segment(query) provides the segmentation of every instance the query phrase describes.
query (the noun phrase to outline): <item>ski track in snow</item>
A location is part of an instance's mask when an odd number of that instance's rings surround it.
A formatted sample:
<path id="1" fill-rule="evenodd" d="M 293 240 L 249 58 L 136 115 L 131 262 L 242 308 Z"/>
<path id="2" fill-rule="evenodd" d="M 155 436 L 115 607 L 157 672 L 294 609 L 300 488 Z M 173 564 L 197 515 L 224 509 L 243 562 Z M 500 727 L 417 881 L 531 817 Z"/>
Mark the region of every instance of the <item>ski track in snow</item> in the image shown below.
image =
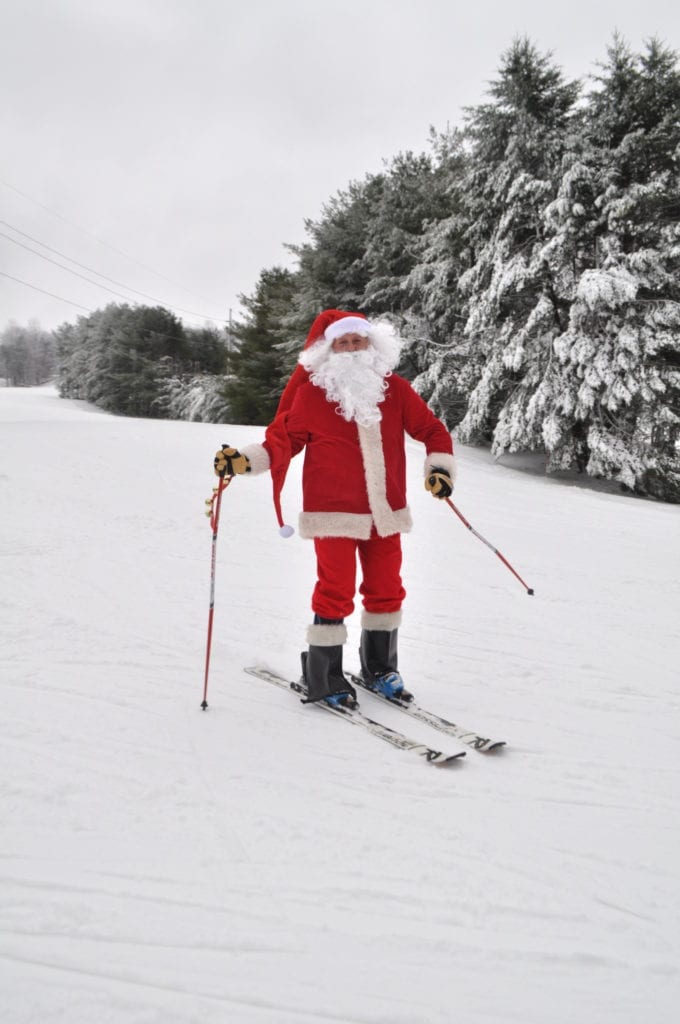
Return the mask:
<path id="1" fill-rule="evenodd" d="M 220 443 L 260 440 L 261 429 L 116 418 L 43 389 L 0 389 L 0 680 L 3 708 L 0 742 L 0 1018 L 10 1024 L 312 1024 L 317 1021 L 368 1024 L 632 1024 L 676 1022 L 680 991 L 678 851 L 680 509 L 524 474 L 493 463 L 486 452 L 459 447 L 460 475 L 454 499 L 476 529 L 493 542 L 537 591 L 530 599 L 502 564 L 421 487 L 422 447 L 409 441 L 409 496 L 416 526 L 405 542 L 406 601 L 400 653 L 402 673 L 423 704 L 461 724 L 509 742 L 505 752 L 486 757 L 471 751 L 459 768 L 437 770 L 241 672 L 252 661 L 297 677 L 314 574 L 312 545 L 277 534 L 268 477 L 236 481 L 224 496 L 218 548 L 215 625 L 208 713 L 201 712 L 211 541 L 203 503 L 212 489 L 211 456 Z M 362 707 L 374 717 L 439 749 L 460 749 L 456 742 L 362 694 Z M 300 460 L 293 462 L 282 502 L 289 522 L 299 506 Z M 358 611 L 349 622 L 348 667 L 357 667 Z"/>

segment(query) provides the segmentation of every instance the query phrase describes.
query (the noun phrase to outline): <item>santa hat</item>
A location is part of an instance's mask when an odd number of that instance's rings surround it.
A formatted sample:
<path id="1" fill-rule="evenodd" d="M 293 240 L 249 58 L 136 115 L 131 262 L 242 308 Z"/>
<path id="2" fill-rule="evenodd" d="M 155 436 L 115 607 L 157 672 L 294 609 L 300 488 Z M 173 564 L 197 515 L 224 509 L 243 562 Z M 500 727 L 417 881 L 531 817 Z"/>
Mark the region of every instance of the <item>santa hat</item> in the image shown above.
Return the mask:
<path id="1" fill-rule="evenodd" d="M 311 373 L 326 359 L 334 341 L 346 334 L 359 334 L 365 337 L 371 337 L 372 326 L 363 314 L 356 314 L 335 310 L 328 310 L 318 317 L 309 333 L 305 347 L 299 358 L 300 364 Z"/>
<path id="2" fill-rule="evenodd" d="M 304 346 L 305 350 L 322 340 L 330 342 L 348 333 L 358 333 L 369 336 L 371 327 L 370 323 L 364 314 L 333 309 L 328 309 L 319 314 L 314 321 L 308 333 Z"/>
<path id="3" fill-rule="evenodd" d="M 370 338 L 372 326 L 364 315 L 359 313 L 349 313 L 338 310 L 326 310 L 316 318 L 308 335 L 303 351 L 299 357 L 299 362 L 306 371 L 312 373 L 324 362 L 335 340 L 346 334 L 358 334 Z"/>
<path id="4" fill-rule="evenodd" d="M 274 420 L 267 429 L 265 437 L 270 460 L 270 470 L 272 478 L 274 505 L 282 536 L 289 537 L 294 532 L 292 527 L 284 523 L 281 506 L 281 494 L 291 457 L 290 443 L 285 425 L 285 418 L 292 405 L 298 388 L 310 380 L 310 373 L 326 356 L 334 340 L 347 333 L 359 333 L 366 336 L 371 334 L 371 324 L 363 314 L 333 309 L 328 309 L 320 313 L 313 322 L 307 336 L 297 367 L 291 376 L 281 397 Z"/>

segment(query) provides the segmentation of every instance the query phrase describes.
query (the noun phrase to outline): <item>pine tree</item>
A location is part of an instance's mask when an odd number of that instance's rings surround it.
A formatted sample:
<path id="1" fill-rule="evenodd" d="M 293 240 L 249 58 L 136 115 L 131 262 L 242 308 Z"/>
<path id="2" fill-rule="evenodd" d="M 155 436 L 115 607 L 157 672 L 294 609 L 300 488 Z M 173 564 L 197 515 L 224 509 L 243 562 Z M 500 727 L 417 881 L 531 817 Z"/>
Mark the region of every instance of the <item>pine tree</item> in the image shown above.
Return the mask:
<path id="1" fill-rule="evenodd" d="M 398 155 L 387 164 L 381 179 L 382 187 L 373 193 L 373 201 L 366 226 L 366 245 L 363 261 L 368 281 L 360 301 L 361 308 L 373 315 L 402 313 L 411 309 L 414 296 L 408 290 L 409 278 L 420 256 L 423 235 L 428 224 L 446 215 L 449 205 L 446 193 L 446 182 L 438 166 L 430 155 L 407 152 Z"/>
<path id="2" fill-rule="evenodd" d="M 188 360 L 188 351 L 181 321 L 165 308 L 111 304 L 87 317 L 80 317 L 75 325 L 65 324 L 56 332 L 59 357 L 59 386 L 62 397 L 81 398 L 112 412 L 125 415 L 158 417 L 159 413 L 156 403 L 161 381 L 171 373 L 182 369 Z"/>
<path id="3" fill-rule="evenodd" d="M 240 300 L 248 314 L 244 321 L 236 324 L 234 332 L 238 341 L 239 348 L 229 356 L 229 368 L 233 378 L 226 384 L 225 395 L 235 422 L 245 424 L 267 424 L 273 418 L 281 393 L 289 374 L 289 362 L 285 350 L 286 342 L 290 341 L 289 312 L 299 284 L 294 272 L 278 267 L 261 271 L 254 293 L 250 296 L 240 296 Z"/>
<path id="4" fill-rule="evenodd" d="M 307 220 L 306 228 L 309 240 L 301 246 L 288 246 L 298 259 L 299 271 L 298 308 L 311 318 L 322 308 L 360 309 L 370 315 L 402 312 L 410 307 L 406 281 L 416 262 L 422 235 L 428 222 L 445 214 L 447 207 L 445 184 L 435 163 L 428 154 L 400 153 L 386 164 L 383 173 L 369 175 L 340 192 L 325 205 L 318 221 Z"/>
<path id="5" fill-rule="evenodd" d="M 469 394 L 468 410 L 459 428 L 462 439 L 474 441 L 492 440 L 496 452 L 517 446 L 533 447 L 541 443 L 535 428 L 530 429 L 526 409 L 550 362 L 552 341 L 562 327 L 550 268 L 542 254 L 546 236 L 542 212 L 555 195 L 556 181 L 572 111 L 579 92 L 578 84 L 564 82 L 561 71 L 526 39 L 520 39 L 503 55 L 498 78 L 490 85 L 493 102 L 481 105 L 468 112 L 467 133 L 473 144 L 465 187 L 466 238 L 471 251 L 471 265 L 459 284 L 467 298 L 466 334 L 469 342 L 469 357 L 462 370 L 458 388 Z"/>
<path id="6" fill-rule="evenodd" d="M 466 237 L 467 223 L 463 215 L 466 174 L 467 167 L 463 135 L 459 130 L 448 130 L 443 134 L 431 133 L 433 178 L 439 198 L 436 209 L 432 210 L 415 244 L 414 263 L 403 286 L 411 313 L 422 318 L 427 322 L 432 340 L 437 344 L 445 344 L 460 333 L 462 328 L 462 301 L 457 285 L 462 272 L 469 267 L 468 243 Z"/>
<path id="7" fill-rule="evenodd" d="M 225 332 L 219 331 L 215 327 L 205 326 L 201 328 L 193 327 L 185 327 L 184 331 L 186 347 L 185 361 L 192 372 L 204 372 L 219 375 L 224 373 L 226 369 L 228 339 Z"/>
<path id="8" fill-rule="evenodd" d="M 404 333 L 417 339 L 406 350 L 405 356 L 414 366 L 413 385 L 440 418 L 451 427 L 459 424 L 467 409 L 467 394 L 459 387 L 463 369 L 469 357 L 469 343 L 464 333 L 464 301 L 459 286 L 460 277 L 470 267 L 470 249 L 467 237 L 468 223 L 464 215 L 468 164 L 463 135 L 458 129 L 448 129 L 443 133 L 430 132 L 436 190 L 440 197 L 439 208 L 426 224 L 415 248 L 415 263 L 403 285 L 409 304 Z"/>
<path id="9" fill-rule="evenodd" d="M 361 182 L 354 182 L 331 198 L 324 206 L 319 221 L 307 220 L 304 225 L 310 240 L 298 246 L 288 245 L 289 250 L 297 257 L 298 267 L 297 289 L 295 307 L 299 321 L 308 323 L 324 308 L 359 310 L 370 279 L 370 271 L 365 258 L 370 236 L 370 224 L 384 187 L 383 175 L 369 175 Z"/>
<path id="10" fill-rule="evenodd" d="M 618 480 L 627 488 L 669 500 L 680 501 L 680 259 L 680 78 L 676 55 L 652 40 L 643 56 L 638 57 L 616 36 L 587 109 L 585 128 L 596 171 L 573 165 L 567 179 L 588 183 L 581 197 L 584 251 L 591 254 L 578 269 L 568 326 L 554 344 L 561 387 L 545 418 L 543 431 L 551 469 L 580 467 L 592 475 Z M 563 228 L 570 218 L 558 215 Z"/>

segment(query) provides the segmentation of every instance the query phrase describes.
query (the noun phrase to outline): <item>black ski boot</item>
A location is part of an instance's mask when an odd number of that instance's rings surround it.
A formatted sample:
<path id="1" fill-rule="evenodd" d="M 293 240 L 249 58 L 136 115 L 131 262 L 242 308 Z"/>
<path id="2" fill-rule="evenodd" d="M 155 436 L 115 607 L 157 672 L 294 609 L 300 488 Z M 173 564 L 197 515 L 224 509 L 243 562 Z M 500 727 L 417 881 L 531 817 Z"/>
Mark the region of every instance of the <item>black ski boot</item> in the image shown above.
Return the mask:
<path id="1" fill-rule="evenodd" d="M 403 680 L 397 669 L 398 660 L 397 649 L 398 629 L 386 630 L 364 628 L 361 635 L 360 654 L 362 676 L 368 688 L 390 699 L 398 699 L 404 701 L 412 701 L 414 696 L 405 689 Z"/>
<path id="2" fill-rule="evenodd" d="M 307 652 L 302 652 L 301 656 L 303 680 L 307 689 L 307 696 L 302 703 L 312 703 L 323 700 L 332 706 L 358 707 L 356 692 L 344 675 L 342 665 L 343 647 L 347 634 L 342 620 L 325 620 L 315 616 L 315 622 L 308 630 L 309 647 Z"/>

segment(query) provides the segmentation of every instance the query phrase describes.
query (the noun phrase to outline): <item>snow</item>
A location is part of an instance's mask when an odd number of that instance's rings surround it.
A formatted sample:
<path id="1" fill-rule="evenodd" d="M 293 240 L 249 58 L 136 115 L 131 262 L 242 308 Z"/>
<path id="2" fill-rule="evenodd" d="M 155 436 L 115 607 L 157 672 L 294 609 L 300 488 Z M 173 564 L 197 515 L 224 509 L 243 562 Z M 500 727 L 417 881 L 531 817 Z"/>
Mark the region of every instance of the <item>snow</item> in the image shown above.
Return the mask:
<path id="1" fill-rule="evenodd" d="M 296 676 L 314 572 L 311 544 L 278 536 L 267 477 L 235 481 L 224 496 L 218 545 L 215 632 L 207 713 L 201 709 L 212 535 L 202 510 L 213 485 L 211 461 L 218 444 L 260 440 L 259 428 L 116 418 L 43 389 L 0 389 L 0 680 L 3 707 L 0 748 L 0 990 L 7 1024 L 312 1024 L 331 1021 L 358 1024 L 626 1024 L 675 1022 L 680 988 L 678 637 L 679 508 L 573 486 L 492 463 L 488 453 L 460 446 L 456 502 L 475 528 L 497 545 L 537 593 L 530 599 L 500 561 L 421 487 L 422 449 L 409 441 L 410 498 L 416 526 L 405 542 L 407 598 L 400 668 L 424 704 L 462 724 L 508 740 L 506 753 L 488 758 L 471 751 L 457 767 L 437 770 L 241 672 L 253 660 Z M 389 724 L 454 751 L 458 744 L 367 698 L 362 703 Z M 289 522 L 298 507 L 300 465 L 295 461 L 283 496 Z M 349 623 L 348 664 L 356 663 L 357 613 Z"/>
<path id="2" fill-rule="evenodd" d="M 576 292 L 577 299 L 581 301 L 589 310 L 597 310 L 602 306 L 613 309 L 635 301 L 638 289 L 638 283 L 630 272 L 624 267 L 615 267 L 608 269 L 586 270 L 581 276 Z"/>

